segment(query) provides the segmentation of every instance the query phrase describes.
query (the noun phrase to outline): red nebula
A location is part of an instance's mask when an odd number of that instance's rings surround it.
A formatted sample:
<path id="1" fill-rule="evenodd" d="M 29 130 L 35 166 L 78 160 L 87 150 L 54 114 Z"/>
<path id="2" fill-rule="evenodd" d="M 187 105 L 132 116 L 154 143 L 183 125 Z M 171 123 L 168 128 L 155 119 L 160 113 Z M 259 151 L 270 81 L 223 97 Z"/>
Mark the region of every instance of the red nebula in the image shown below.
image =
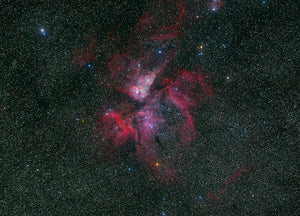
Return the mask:
<path id="1" fill-rule="evenodd" d="M 162 89 L 150 91 L 148 95 L 143 101 L 141 108 L 137 110 L 133 110 L 131 105 L 126 103 L 126 106 L 122 106 L 113 110 L 106 110 L 101 118 L 96 125 L 97 129 L 96 133 L 99 137 L 97 140 L 102 150 L 106 151 L 106 155 L 108 159 L 112 159 L 121 148 L 131 142 L 135 143 L 136 154 L 137 160 L 161 181 L 166 182 L 173 180 L 179 181 L 176 175 L 176 168 L 170 166 L 170 164 L 174 164 L 178 158 L 177 155 L 182 147 L 188 146 L 196 136 L 194 121 L 191 113 L 192 107 L 199 103 L 204 97 L 208 97 L 212 93 L 208 85 L 203 82 L 203 78 L 201 74 L 193 74 L 188 71 L 182 71 L 175 80 Z M 162 150 L 160 145 L 165 146 L 166 149 Z M 140 101 L 140 99 L 132 96 L 133 99 Z M 158 145 L 156 138 L 160 140 Z M 168 155 L 163 156 L 162 152 Z"/>
<path id="2" fill-rule="evenodd" d="M 159 182 L 179 181 L 176 171 L 176 164 L 182 149 L 190 144 L 196 137 L 194 121 L 192 114 L 193 107 L 202 102 L 212 94 L 211 88 L 205 81 L 205 76 L 200 71 L 192 72 L 182 69 L 174 69 L 173 74 L 166 78 L 164 72 L 167 65 L 174 59 L 179 47 L 179 37 L 183 35 L 182 25 L 185 14 L 185 1 L 171 0 L 173 1 L 161 0 L 147 11 L 141 18 L 137 24 L 133 34 L 124 53 L 116 53 L 108 64 L 109 75 L 106 79 L 110 86 L 119 92 L 128 96 L 132 101 L 124 102 L 121 106 L 106 110 L 96 125 L 95 137 L 102 152 L 102 160 L 113 160 L 121 149 L 130 143 L 134 143 L 137 159 Z"/>

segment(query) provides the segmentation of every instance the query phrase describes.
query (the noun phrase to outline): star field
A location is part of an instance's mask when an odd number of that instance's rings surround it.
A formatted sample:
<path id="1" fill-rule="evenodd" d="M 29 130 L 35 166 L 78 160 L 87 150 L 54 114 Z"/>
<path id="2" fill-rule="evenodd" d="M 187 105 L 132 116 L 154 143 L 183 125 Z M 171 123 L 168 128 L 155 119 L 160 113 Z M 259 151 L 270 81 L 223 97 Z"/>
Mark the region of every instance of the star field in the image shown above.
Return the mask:
<path id="1" fill-rule="evenodd" d="M 2 12 L 0 42 L 0 141 L 1 145 L 0 162 L 1 184 L 0 215 L 210 215 L 299 215 L 299 203 L 298 139 L 297 69 L 299 56 L 297 3 L 290 1 L 253 1 L 185 0 L 186 19 L 180 29 L 184 34 L 163 32 L 171 38 L 180 35 L 178 44 L 172 41 L 164 47 L 151 45 L 155 54 L 155 62 L 163 64 L 173 54 L 168 49 L 177 49 L 174 59 L 166 64 L 163 72 L 165 80 L 157 80 L 150 76 L 142 77 L 131 93 L 137 97 L 130 97 L 112 88 L 111 80 L 118 81 L 121 87 L 129 76 L 122 74 L 123 78 L 107 79 L 108 68 L 115 54 L 125 53 L 132 37 L 141 38 L 141 35 L 132 35 L 137 31 L 135 26 L 146 11 L 155 5 L 155 1 L 75 1 L 71 3 L 46 1 L 39 6 L 26 1 L 1 3 Z M 130 142 L 107 163 L 94 139 L 107 140 L 95 133 L 96 122 L 103 116 L 107 118 L 115 117 L 115 109 L 122 107 L 122 102 L 129 102 L 138 112 L 144 104 L 152 84 L 159 90 L 169 86 L 175 68 L 184 68 L 190 71 L 200 70 L 214 91 L 213 97 L 195 107 L 193 111 L 194 122 L 197 136 L 187 148 L 179 150 L 165 141 L 174 139 L 165 127 L 164 136 L 155 139 L 155 145 L 164 160 L 153 161 L 153 169 L 158 169 L 169 163 L 175 167 L 180 181 L 164 184 L 158 183 L 155 175 L 151 175 L 150 168 L 139 163 L 136 156 L 137 147 Z M 171 117 L 165 121 L 174 123 L 184 114 L 181 110 L 161 105 Z M 144 71 L 147 62 L 138 61 L 131 66 L 138 72 Z M 144 120 L 152 130 L 158 130 L 155 122 L 147 114 Z M 165 13 L 170 20 L 174 16 L 171 9 Z M 173 178 L 174 168 L 167 173 Z M 117 66 L 127 65 L 126 59 Z M 180 87 L 174 87 L 174 92 L 180 91 Z M 151 46 L 145 42 L 145 49 Z M 155 65 L 148 66 L 154 71 Z"/>

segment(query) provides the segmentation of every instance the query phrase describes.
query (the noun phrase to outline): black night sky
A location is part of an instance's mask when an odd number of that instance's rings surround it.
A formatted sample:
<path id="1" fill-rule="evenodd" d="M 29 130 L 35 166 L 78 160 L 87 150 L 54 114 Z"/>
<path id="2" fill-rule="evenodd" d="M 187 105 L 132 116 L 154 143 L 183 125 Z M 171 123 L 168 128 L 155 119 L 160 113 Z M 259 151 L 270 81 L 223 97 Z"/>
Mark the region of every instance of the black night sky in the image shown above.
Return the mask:
<path id="1" fill-rule="evenodd" d="M 105 109 L 114 108 L 125 101 L 139 107 L 136 101 L 110 87 L 108 75 L 108 64 L 116 53 L 125 53 L 131 38 L 136 37 L 134 29 L 142 16 L 160 1 L 150 0 L 49 1 L 14 1 L 2 0 L 0 4 L 0 156 L 0 215 L 300 215 L 299 196 L 299 163 L 298 78 L 297 73 L 299 58 L 299 9 L 297 3 L 289 0 L 185 0 L 185 10 L 176 55 L 166 67 L 162 77 L 173 77 L 173 68 L 184 68 L 192 72 L 198 68 L 208 77 L 214 95 L 192 109 L 197 137 L 181 152 L 176 164 L 176 169 L 181 181 L 161 183 L 142 165 L 137 161 L 135 146 L 130 144 L 120 151 L 114 159 L 106 162 L 98 158 L 101 148 L 93 138 L 96 123 Z M 156 137 L 155 142 L 163 155 L 176 155 L 171 142 Z M 166 11 L 164 16 L 173 16 Z M 158 59 L 162 51 L 158 50 Z"/>

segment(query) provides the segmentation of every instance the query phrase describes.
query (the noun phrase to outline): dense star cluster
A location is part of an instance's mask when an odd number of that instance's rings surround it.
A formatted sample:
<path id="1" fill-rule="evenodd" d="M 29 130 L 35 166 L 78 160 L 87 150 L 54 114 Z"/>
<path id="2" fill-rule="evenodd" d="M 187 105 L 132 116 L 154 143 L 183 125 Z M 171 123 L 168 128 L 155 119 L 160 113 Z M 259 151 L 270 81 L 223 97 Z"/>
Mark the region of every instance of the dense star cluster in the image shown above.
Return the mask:
<path id="1" fill-rule="evenodd" d="M 26 1 L 1 1 L 0 62 L 0 182 L 1 186 L 0 215 L 242 215 L 299 215 L 299 148 L 297 144 L 299 134 L 298 113 L 297 71 L 299 58 L 298 25 L 299 16 L 296 2 L 287 0 L 230 1 L 226 0 L 144 0 L 54 1 L 46 0 L 39 4 Z"/>

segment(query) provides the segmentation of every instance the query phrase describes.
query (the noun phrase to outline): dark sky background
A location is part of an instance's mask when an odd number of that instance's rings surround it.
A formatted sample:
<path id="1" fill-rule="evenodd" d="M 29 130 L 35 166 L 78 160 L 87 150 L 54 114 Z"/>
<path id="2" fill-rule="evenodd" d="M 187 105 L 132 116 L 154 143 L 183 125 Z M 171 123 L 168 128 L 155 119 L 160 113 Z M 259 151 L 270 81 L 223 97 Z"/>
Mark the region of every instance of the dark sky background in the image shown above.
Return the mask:
<path id="1" fill-rule="evenodd" d="M 0 1 L 0 8 L 0 154 L 0 215 L 299 215 L 299 147 L 297 142 L 299 138 L 298 103 L 298 83 L 297 68 L 299 60 L 299 11 L 296 2 L 288 1 L 255 0 L 247 1 L 225 1 L 225 6 L 214 12 L 208 12 L 203 6 L 203 2 L 190 0 L 186 1 L 187 17 L 179 51 L 175 63 L 191 71 L 201 65 L 212 81 L 215 97 L 207 103 L 196 108 L 195 113 L 197 137 L 185 151 L 185 161 L 180 162 L 178 169 L 184 178 L 183 184 L 161 185 L 149 178 L 147 170 L 143 169 L 133 158 L 126 157 L 118 163 L 98 163 L 93 156 L 97 150 L 97 144 L 91 139 L 94 129 L 94 124 L 103 106 L 117 103 L 124 98 L 102 83 L 108 60 L 116 50 L 124 50 L 133 28 L 140 17 L 155 1 L 103 0 L 99 1 Z M 78 48 L 86 49 L 93 39 L 97 40 L 95 51 L 97 57 L 91 68 L 77 66 L 72 62 Z M 252 168 L 227 188 L 227 193 L 219 201 L 211 201 L 207 197 L 210 191 L 216 193 L 222 189 L 222 185 L 236 170 L 248 165 Z M 110 42 L 107 33 L 113 30 L 114 42 Z"/>

